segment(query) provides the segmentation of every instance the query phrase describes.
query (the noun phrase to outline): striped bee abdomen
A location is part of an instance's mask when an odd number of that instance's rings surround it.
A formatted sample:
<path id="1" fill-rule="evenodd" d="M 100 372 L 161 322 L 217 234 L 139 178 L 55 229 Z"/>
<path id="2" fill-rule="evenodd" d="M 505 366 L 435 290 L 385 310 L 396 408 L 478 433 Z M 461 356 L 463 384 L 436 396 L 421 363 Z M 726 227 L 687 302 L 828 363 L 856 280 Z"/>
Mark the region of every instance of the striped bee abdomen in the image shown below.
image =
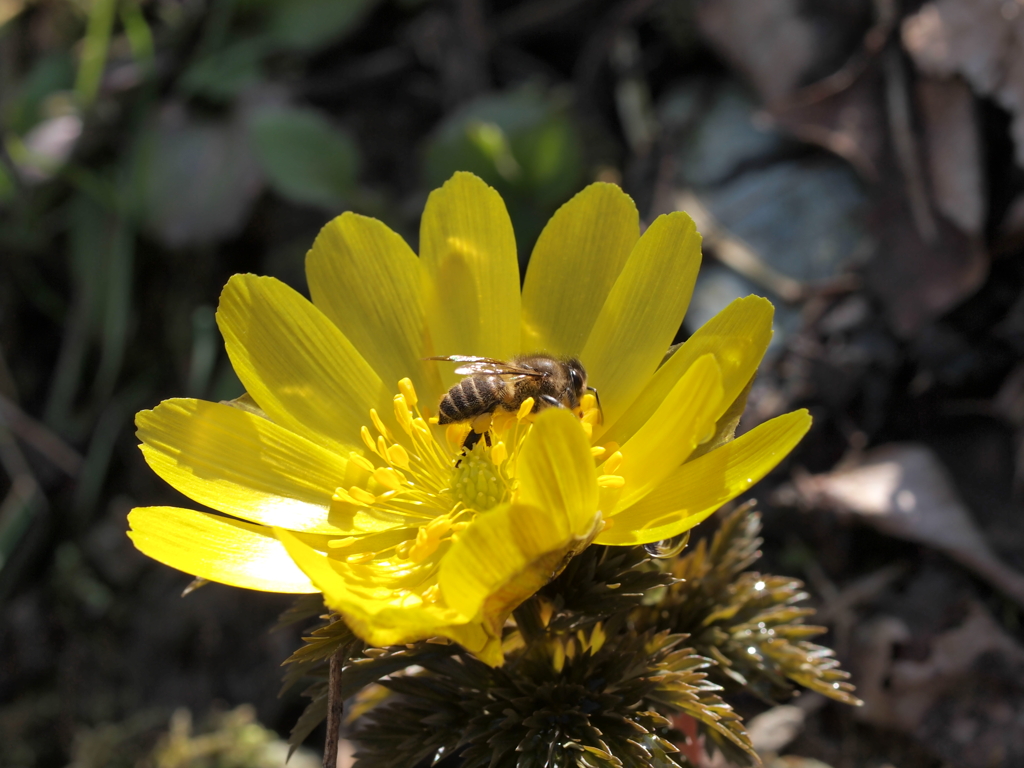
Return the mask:
<path id="1" fill-rule="evenodd" d="M 484 413 L 492 411 L 500 400 L 500 384 L 496 377 L 484 376 L 466 378 L 450 388 L 441 401 L 439 407 L 438 424 L 444 424 L 465 421 Z"/>

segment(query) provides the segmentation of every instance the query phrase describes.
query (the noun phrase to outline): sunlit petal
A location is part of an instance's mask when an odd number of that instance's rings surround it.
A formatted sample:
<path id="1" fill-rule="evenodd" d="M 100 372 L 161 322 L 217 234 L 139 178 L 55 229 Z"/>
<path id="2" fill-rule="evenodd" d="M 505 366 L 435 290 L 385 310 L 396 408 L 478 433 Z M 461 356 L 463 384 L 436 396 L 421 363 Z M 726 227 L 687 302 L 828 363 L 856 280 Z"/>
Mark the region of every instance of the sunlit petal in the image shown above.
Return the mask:
<path id="1" fill-rule="evenodd" d="M 383 410 L 390 398 L 390 388 L 385 389 L 379 377 L 337 327 L 318 309 L 296 292 L 276 279 L 251 275 L 235 275 L 230 279 L 221 296 L 217 319 L 234 369 L 247 391 L 274 422 L 337 452 L 344 453 L 355 448 L 362 451 L 359 431 L 371 406 Z"/>
<path id="2" fill-rule="evenodd" d="M 630 506 L 646 495 L 685 460 L 701 442 L 711 437 L 723 397 L 721 370 L 713 354 L 700 357 L 668 394 L 658 409 L 651 417 L 619 451 L 622 457 L 614 472 L 623 476 L 624 483 L 617 502 L 615 512 Z"/>
<path id="3" fill-rule="evenodd" d="M 306 259 L 306 272 L 313 303 L 337 325 L 390 390 L 404 377 L 411 378 L 419 391 L 432 402 L 440 397 L 441 387 L 436 366 L 424 364 L 422 359 L 434 353 L 428 347 L 428 332 L 422 297 L 421 262 L 401 237 L 378 220 L 347 212 L 328 223 L 321 231 Z"/>
<path id="4" fill-rule="evenodd" d="M 520 296 L 518 261 L 513 230 L 504 203 L 498 193 L 474 175 L 460 172 L 430 195 L 421 222 L 420 251 L 424 272 L 424 301 L 435 353 L 439 355 L 473 355 L 509 359 L 519 350 Z M 457 378 L 448 368 L 444 373 L 450 384 Z"/>
<path id="5" fill-rule="evenodd" d="M 615 184 L 596 183 L 587 187 L 558 210 L 541 233 L 531 256 L 522 292 L 522 351 L 570 356 L 580 354 L 601 309 L 640 235 L 638 213 L 632 200 Z"/>
<path id="6" fill-rule="evenodd" d="M 310 593 L 320 591 L 299 568 L 269 528 L 215 515 L 172 507 L 143 507 L 133 509 L 129 516 L 129 536 L 140 551 L 158 561 L 189 574 L 228 585 L 263 591 L 290 593 Z"/>
<path id="7" fill-rule="evenodd" d="M 756 295 L 734 300 L 693 334 L 657 371 L 623 415 L 612 424 L 606 420 L 601 440 L 623 443 L 649 419 L 681 377 L 700 356 L 710 353 L 714 355 L 722 371 L 723 403 L 726 407 L 733 402 L 754 375 L 771 339 L 774 309 L 769 301 Z"/>
<path id="8" fill-rule="evenodd" d="M 596 537 L 595 543 L 611 545 L 637 545 L 671 538 L 695 526 L 724 504 L 747 490 L 766 475 L 795 447 L 810 427 L 811 418 L 805 409 L 775 418 L 709 453 L 683 465 L 669 476 L 659 487 L 635 504 L 619 513 L 611 526 Z"/>
<path id="9" fill-rule="evenodd" d="M 673 213 L 656 219 L 638 241 L 599 314 L 581 356 L 588 371 L 591 384 L 599 389 L 607 423 L 613 423 L 633 401 L 654 373 L 681 324 L 689 302 L 700 263 L 700 238 L 690 217 L 683 213 Z"/>

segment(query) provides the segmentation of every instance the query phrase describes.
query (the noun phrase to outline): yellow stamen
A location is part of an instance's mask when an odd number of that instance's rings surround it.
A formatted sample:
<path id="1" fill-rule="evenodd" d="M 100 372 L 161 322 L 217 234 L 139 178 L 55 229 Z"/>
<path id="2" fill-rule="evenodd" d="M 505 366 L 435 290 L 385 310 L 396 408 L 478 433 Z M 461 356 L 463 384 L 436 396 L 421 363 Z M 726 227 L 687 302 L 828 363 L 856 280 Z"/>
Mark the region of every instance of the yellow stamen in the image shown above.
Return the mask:
<path id="1" fill-rule="evenodd" d="M 602 467 L 602 471 L 607 474 L 616 474 L 622 463 L 623 459 L 623 455 L 621 451 L 616 451 L 609 456 Z"/>
<path id="2" fill-rule="evenodd" d="M 389 468 L 382 468 L 374 471 L 373 477 L 378 483 L 391 491 L 398 491 L 406 484 L 406 478 L 399 471 Z"/>
<path id="3" fill-rule="evenodd" d="M 505 431 L 515 420 L 516 415 L 501 409 L 492 414 L 493 418 L 492 425 L 493 430 L 498 433 Z"/>
<path id="4" fill-rule="evenodd" d="M 371 408 L 370 411 L 371 420 L 377 430 L 381 435 L 390 440 L 394 439 L 390 436 L 390 432 L 384 424 L 376 410 Z"/>
<path id="5" fill-rule="evenodd" d="M 508 450 L 506 445 L 503 441 L 499 441 L 491 448 L 491 461 L 496 467 L 501 465 L 508 458 Z"/>
<path id="6" fill-rule="evenodd" d="M 349 460 L 371 473 L 377 468 L 369 460 L 359 454 L 351 451 L 349 455 Z"/>
<path id="7" fill-rule="evenodd" d="M 404 397 L 410 408 L 415 408 L 418 403 L 418 396 L 412 381 L 408 377 L 401 379 L 398 383 L 399 391 Z"/>
<path id="8" fill-rule="evenodd" d="M 446 425 L 446 441 L 453 452 L 460 451 L 470 428 L 466 423 L 454 423 Z"/>
<path id="9" fill-rule="evenodd" d="M 421 564 L 435 552 L 439 546 L 443 535 L 449 531 L 450 523 L 446 516 L 434 520 L 426 526 L 418 529 L 416 541 L 409 551 L 408 556 L 411 561 L 417 564 Z"/>
<path id="10" fill-rule="evenodd" d="M 519 421 L 523 421 L 528 416 L 529 416 L 533 409 L 535 404 L 535 399 L 532 397 L 528 397 L 523 401 L 518 410 L 516 417 Z"/>
<path id="11" fill-rule="evenodd" d="M 422 594 L 422 598 L 425 603 L 436 603 L 440 597 L 440 590 L 439 585 L 436 583 L 428 587 Z M 429 639 L 427 642 L 431 642 Z"/>
<path id="12" fill-rule="evenodd" d="M 601 487 L 613 489 L 622 488 L 625 484 L 625 478 L 619 475 L 608 474 L 598 476 L 597 480 L 597 484 Z"/>
<path id="13" fill-rule="evenodd" d="M 376 553 L 372 552 L 366 552 L 362 553 L 356 553 L 345 558 L 346 562 L 353 564 L 363 564 L 371 561 L 376 558 Z"/>
<path id="14" fill-rule="evenodd" d="M 405 448 L 399 444 L 395 444 L 387 448 L 386 455 L 389 463 L 402 469 L 408 470 L 410 468 L 409 455 Z"/>
<path id="15" fill-rule="evenodd" d="M 348 491 L 348 495 L 358 503 L 366 505 L 371 505 L 378 499 L 375 495 L 364 489 L 357 486 L 351 486 Z"/>
<path id="16" fill-rule="evenodd" d="M 607 451 L 606 447 L 600 446 L 592 446 L 591 449 L 591 453 L 594 458 L 597 459 L 601 458 Z"/>
<path id="17" fill-rule="evenodd" d="M 412 427 L 412 415 L 405 399 L 403 395 L 399 394 L 394 397 L 394 409 L 396 418 L 403 430 L 408 434 Z"/>
<path id="18" fill-rule="evenodd" d="M 355 499 L 344 489 L 339 487 L 335 491 L 332 497 L 332 501 L 349 504 L 361 505 L 361 502 L 359 502 Z"/>
<path id="19" fill-rule="evenodd" d="M 372 436 L 369 430 L 366 426 L 362 426 L 360 430 L 360 434 L 361 438 L 364 443 L 371 451 L 375 451 L 375 446 L 373 441 Z"/>

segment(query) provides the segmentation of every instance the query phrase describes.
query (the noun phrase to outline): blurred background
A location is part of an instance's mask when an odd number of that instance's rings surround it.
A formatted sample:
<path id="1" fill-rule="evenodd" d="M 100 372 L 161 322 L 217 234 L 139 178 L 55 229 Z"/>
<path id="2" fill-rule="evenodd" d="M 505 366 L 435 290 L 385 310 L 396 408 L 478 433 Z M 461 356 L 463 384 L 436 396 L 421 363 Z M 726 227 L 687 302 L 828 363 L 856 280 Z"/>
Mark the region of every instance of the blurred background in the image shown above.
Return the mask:
<path id="1" fill-rule="evenodd" d="M 190 578 L 139 556 L 124 534 L 132 505 L 187 504 L 145 467 L 133 436 L 133 413 L 174 395 L 223 400 L 241 394 L 212 318 L 222 285 L 235 272 L 270 274 L 305 292 L 303 258 L 322 224 L 345 209 L 381 218 L 414 245 L 425 196 L 458 169 L 473 170 L 501 192 L 510 210 L 524 267 L 541 226 L 558 206 L 594 179 L 622 184 L 647 223 L 660 213 L 686 209 L 704 234 L 705 262 L 680 340 L 735 297 L 756 292 L 776 302 L 776 334 L 742 429 L 798 406 L 812 409 L 815 428 L 794 455 L 755 491 L 766 519 L 763 569 L 802 577 L 866 706 L 855 710 L 808 695 L 781 709 L 751 700 L 736 705 L 755 720 L 754 739 L 770 764 L 792 768 L 992 768 L 1024 765 L 1024 188 L 1024 2 L 1017 0 L 33 0 L 0 0 L 0 765 L 6 767 L 280 766 L 285 735 L 304 707 L 297 690 L 278 697 L 281 661 L 298 645 L 297 629 L 269 631 L 290 599 L 211 585 L 181 598 Z M 290 765 L 316 765 L 322 729 Z"/>

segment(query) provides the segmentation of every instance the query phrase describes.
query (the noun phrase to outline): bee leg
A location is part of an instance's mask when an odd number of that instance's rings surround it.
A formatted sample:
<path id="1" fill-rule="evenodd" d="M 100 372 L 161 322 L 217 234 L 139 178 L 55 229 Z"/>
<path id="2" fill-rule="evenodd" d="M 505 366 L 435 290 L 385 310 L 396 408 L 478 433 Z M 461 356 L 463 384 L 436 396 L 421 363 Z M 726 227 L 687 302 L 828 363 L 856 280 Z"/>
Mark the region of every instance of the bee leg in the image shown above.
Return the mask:
<path id="1" fill-rule="evenodd" d="M 463 443 L 463 448 L 464 452 L 468 452 L 472 450 L 482 437 L 482 434 L 475 431 L 476 430 L 471 430 L 466 437 Z"/>
<path id="2" fill-rule="evenodd" d="M 461 456 L 456 462 L 455 467 L 457 468 L 461 465 L 462 457 L 466 456 L 476 445 L 483 436 L 488 447 L 492 447 L 490 432 L 479 433 L 472 429 L 464 440 L 462 448 L 463 448 Z"/>
<path id="3" fill-rule="evenodd" d="M 554 407 L 563 408 L 564 406 L 560 400 L 551 395 L 542 395 L 537 399 L 549 407 Z"/>

